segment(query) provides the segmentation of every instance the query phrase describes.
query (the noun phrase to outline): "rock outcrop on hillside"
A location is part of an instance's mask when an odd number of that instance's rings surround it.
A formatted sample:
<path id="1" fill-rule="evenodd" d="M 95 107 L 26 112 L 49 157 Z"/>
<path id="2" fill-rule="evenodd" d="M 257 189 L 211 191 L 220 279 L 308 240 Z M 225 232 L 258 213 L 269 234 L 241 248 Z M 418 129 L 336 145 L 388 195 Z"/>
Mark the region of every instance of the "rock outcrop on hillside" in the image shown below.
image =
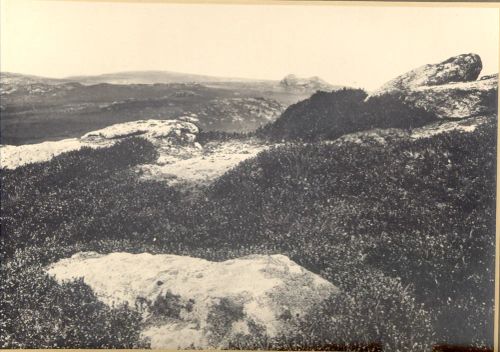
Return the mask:
<path id="1" fill-rule="evenodd" d="M 478 80 L 482 67 L 481 58 L 475 54 L 462 54 L 448 59 L 438 64 L 428 64 L 403 74 L 388 82 L 370 95 L 370 97 L 391 94 L 400 95 L 406 102 L 435 114 L 438 118 L 447 119 L 460 119 L 488 114 L 497 111 L 497 98 L 498 74 L 483 76 Z"/>
<path id="2" fill-rule="evenodd" d="M 316 76 L 305 78 L 299 77 L 293 74 L 289 74 L 282 79 L 279 84 L 283 88 L 293 90 L 300 90 L 314 92 L 318 90 L 329 91 L 333 90 L 333 86 L 327 82 Z"/>
<path id="3" fill-rule="evenodd" d="M 83 141 L 96 143 L 105 142 L 135 136 L 139 136 L 148 140 L 155 144 L 179 145 L 180 144 L 194 143 L 194 142 L 199 131 L 197 126 L 190 122 L 179 120 L 157 120 L 152 119 L 148 120 L 142 120 L 112 125 L 96 131 L 89 132 L 81 137 Z"/>
<path id="4" fill-rule="evenodd" d="M 70 258 L 61 260 L 48 268 L 48 273 L 60 281 L 81 277 L 94 291 L 99 299 L 108 305 L 126 303 L 143 313 L 145 326 L 142 335 L 150 340 L 152 348 L 221 348 L 228 347 L 228 343 L 256 333 L 266 334 L 271 337 L 287 333 L 287 318 L 306 314 L 312 307 L 339 290 L 333 285 L 319 276 L 308 271 L 282 255 L 254 255 L 221 262 L 212 262 L 202 259 L 183 256 L 144 253 L 140 254 L 118 253 L 103 255 L 93 252 L 77 253 Z"/>
<path id="5" fill-rule="evenodd" d="M 268 149 L 270 145 L 255 138 L 206 142 L 203 147 L 197 142 L 199 130 L 195 123 L 199 123 L 193 116 L 183 116 L 176 120 L 142 120 L 120 124 L 115 124 L 99 130 L 90 132 L 81 137 L 19 146 L 5 145 L 0 146 L 0 167 L 6 169 L 13 169 L 28 164 L 48 161 L 62 153 L 78 150 L 84 147 L 93 148 L 104 148 L 109 147 L 122 140 L 132 137 L 144 138 L 151 142 L 158 153 L 158 158 L 152 163 L 138 165 L 133 169 L 144 180 L 159 180 L 164 181 L 171 185 L 178 184 L 208 184 L 242 161 L 256 156 L 259 152 Z"/>
<path id="6" fill-rule="evenodd" d="M 383 129 L 373 129 L 352 133 L 346 134 L 339 138 L 333 141 L 326 141 L 323 143 L 341 145 L 350 144 L 371 145 L 375 144 L 388 145 L 391 141 L 404 140 L 410 141 L 442 134 L 454 132 L 467 133 L 471 133 L 481 126 L 491 123 L 496 120 L 496 116 L 492 113 L 487 115 L 463 119 L 459 119 L 446 121 L 440 120 L 418 128 L 407 130 L 395 128 Z"/>
<path id="7" fill-rule="evenodd" d="M 112 125 L 100 130 L 90 132 L 84 135 L 80 138 L 65 139 L 60 141 L 47 142 L 17 146 L 9 145 L 4 145 L 0 146 L 0 168 L 13 169 L 27 164 L 47 161 L 62 153 L 81 149 L 82 147 L 97 148 L 108 147 L 125 138 L 134 136 L 144 138 L 150 141 L 161 151 L 172 152 L 187 148 L 196 149 L 200 147 L 195 141 L 199 131 L 197 126 L 191 122 L 176 120 L 142 120 Z"/>
<path id="8" fill-rule="evenodd" d="M 388 93 L 395 90 L 411 90 L 423 86 L 433 86 L 445 84 L 453 82 L 464 82 L 473 81 L 477 79 L 482 69 L 482 63 L 480 57 L 475 54 L 462 54 L 448 59 L 437 64 L 428 64 L 415 69 L 401 75 L 386 83 L 371 95 L 376 95 Z"/>
<path id="9" fill-rule="evenodd" d="M 422 86 L 409 91 L 405 95 L 405 100 L 416 106 L 431 112 L 435 113 L 437 117 L 448 119 L 461 119 L 483 115 L 497 111 L 498 99 L 497 91 L 498 83 L 498 77 L 492 77 L 490 78 L 468 82 L 456 83 L 452 83 L 436 86 Z"/>

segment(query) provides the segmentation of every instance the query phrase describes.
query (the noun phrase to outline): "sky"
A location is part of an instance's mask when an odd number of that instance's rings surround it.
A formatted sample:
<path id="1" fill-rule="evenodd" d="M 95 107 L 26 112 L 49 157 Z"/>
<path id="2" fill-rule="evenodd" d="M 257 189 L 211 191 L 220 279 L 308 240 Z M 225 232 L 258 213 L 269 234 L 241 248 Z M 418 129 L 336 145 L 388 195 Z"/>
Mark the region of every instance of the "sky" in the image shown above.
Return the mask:
<path id="1" fill-rule="evenodd" d="M 280 79 L 291 72 L 300 76 L 319 76 L 331 83 L 374 89 L 399 74 L 427 63 L 436 63 L 458 54 L 472 52 L 481 55 L 485 74 L 498 72 L 499 9 L 475 8 L 385 7 L 282 4 L 253 5 L 214 4 L 135 3 L 27 0 L 0 0 L 0 70 L 51 77 L 63 77 L 73 75 L 90 75 L 114 72 L 144 70 L 160 70 L 221 76 L 266 79 Z"/>

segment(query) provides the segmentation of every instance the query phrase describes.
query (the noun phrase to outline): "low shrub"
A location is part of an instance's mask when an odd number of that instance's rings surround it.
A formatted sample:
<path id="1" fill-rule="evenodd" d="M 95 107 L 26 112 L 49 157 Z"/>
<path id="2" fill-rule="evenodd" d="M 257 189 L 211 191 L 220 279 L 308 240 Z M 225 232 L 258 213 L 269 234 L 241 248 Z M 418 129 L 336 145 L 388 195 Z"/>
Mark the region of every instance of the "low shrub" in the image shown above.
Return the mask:
<path id="1" fill-rule="evenodd" d="M 110 307 L 99 301 L 91 289 L 81 279 L 59 284 L 45 273 L 41 265 L 33 261 L 36 256 L 34 249 L 18 252 L 15 260 L 11 260 L 6 264 L 2 263 L 1 278 L 0 315 L 1 319 L 0 348 L 126 348 L 147 347 L 147 343 L 140 341 L 141 319 L 140 314 L 126 306 Z"/>

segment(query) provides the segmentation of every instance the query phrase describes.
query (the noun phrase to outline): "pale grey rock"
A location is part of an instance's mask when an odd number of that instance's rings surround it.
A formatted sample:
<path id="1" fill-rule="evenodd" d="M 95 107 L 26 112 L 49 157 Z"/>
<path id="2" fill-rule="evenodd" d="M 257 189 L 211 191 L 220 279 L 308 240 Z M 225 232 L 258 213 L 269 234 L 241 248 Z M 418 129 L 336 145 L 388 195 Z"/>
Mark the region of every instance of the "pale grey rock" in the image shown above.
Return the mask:
<path id="1" fill-rule="evenodd" d="M 457 82 L 462 82 L 475 81 L 478 77 L 482 68 L 481 58 L 476 54 L 462 54 L 448 59 L 442 62 L 435 64 L 428 64 L 415 69 L 401 75 L 386 83 L 371 95 L 379 95 L 395 91 L 404 91 L 413 89 L 424 86 L 433 86 Z"/>
<path id="2" fill-rule="evenodd" d="M 497 111 L 498 74 L 483 76 L 478 80 L 482 67 L 481 58 L 475 54 L 461 54 L 437 64 L 425 65 L 399 76 L 385 84 L 369 96 L 367 100 L 374 96 L 379 96 L 388 94 L 397 95 L 406 102 L 435 114 L 438 119 L 462 119 L 489 114 Z"/>
<path id="3" fill-rule="evenodd" d="M 250 334 L 256 326 L 270 337 L 286 335 L 289 331 L 286 316 L 304 315 L 329 296 L 338 292 L 337 288 L 328 281 L 300 266 L 283 255 L 253 255 L 222 262 L 213 262 L 198 258 L 163 254 L 145 254 L 115 253 L 100 255 L 93 252 L 77 254 L 70 258 L 61 260 L 48 268 L 47 272 L 59 281 L 81 278 L 92 288 L 98 298 L 108 305 L 125 303 L 143 312 L 144 324 L 143 337 L 149 339 L 152 348 L 227 348 L 229 343 Z M 183 307 L 177 317 L 165 316 L 152 319 L 150 310 L 141 308 L 149 305 L 160 296 L 164 296 L 169 290 L 172 295 L 178 295 L 177 302 Z M 216 319 L 212 318 L 222 313 L 226 322 L 229 318 L 229 323 L 219 327 Z"/>
<path id="4" fill-rule="evenodd" d="M 493 76 L 489 78 L 476 81 L 457 83 L 453 83 L 436 86 L 422 86 L 406 92 L 404 99 L 408 102 L 435 114 L 438 118 L 445 119 L 463 119 L 495 112 L 497 111 L 497 103 L 498 95 L 497 91 L 498 83 L 498 77 Z"/>

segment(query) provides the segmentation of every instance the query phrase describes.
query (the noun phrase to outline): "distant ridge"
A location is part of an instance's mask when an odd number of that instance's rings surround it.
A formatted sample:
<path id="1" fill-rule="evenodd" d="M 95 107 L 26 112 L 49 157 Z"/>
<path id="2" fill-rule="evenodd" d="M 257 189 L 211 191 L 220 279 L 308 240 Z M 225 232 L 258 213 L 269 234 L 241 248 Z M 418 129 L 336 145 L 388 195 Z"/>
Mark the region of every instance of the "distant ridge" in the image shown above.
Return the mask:
<path id="1" fill-rule="evenodd" d="M 120 85 L 135 84 L 159 84 L 182 83 L 199 83 L 212 84 L 231 83 L 256 84 L 264 84 L 286 89 L 291 89 L 310 90 L 313 92 L 316 90 L 326 90 L 337 89 L 344 86 L 338 85 L 333 85 L 316 76 L 308 78 L 300 78 L 293 74 L 289 74 L 280 80 L 264 79 L 256 79 L 236 77 L 224 77 L 196 74 L 157 70 L 150 70 L 148 71 L 127 71 L 101 74 L 99 75 L 78 75 L 59 78 L 54 78 L 36 75 L 8 72 L 0 72 L 0 77 L 3 84 L 7 83 L 24 84 L 35 84 L 39 83 L 48 84 L 59 84 L 76 82 L 85 85 L 103 84 L 103 83 Z"/>
<path id="2" fill-rule="evenodd" d="M 140 84 L 173 83 L 196 83 L 219 82 L 272 82 L 272 80 L 253 79 L 230 77 L 221 77 L 177 72 L 153 70 L 154 71 L 129 71 L 87 76 L 72 76 L 65 78 L 66 80 L 79 82 L 86 85 L 103 83 L 118 84 Z"/>

